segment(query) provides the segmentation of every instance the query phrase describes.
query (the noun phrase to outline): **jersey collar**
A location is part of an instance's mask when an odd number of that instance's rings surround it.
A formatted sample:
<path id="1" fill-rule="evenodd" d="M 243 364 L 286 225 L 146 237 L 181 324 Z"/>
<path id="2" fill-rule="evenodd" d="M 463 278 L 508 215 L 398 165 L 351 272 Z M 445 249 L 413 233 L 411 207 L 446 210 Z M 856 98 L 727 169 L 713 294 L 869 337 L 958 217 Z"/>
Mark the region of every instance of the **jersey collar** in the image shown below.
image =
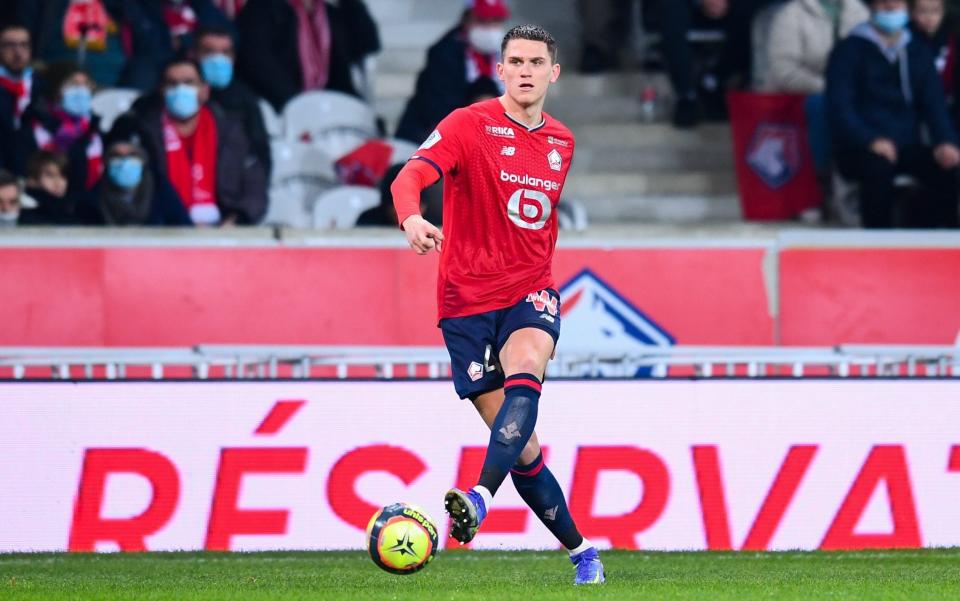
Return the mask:
<path id="1" fill-rule="evenodd" d="M 541 122 L 537 125 L 532 127 L 528 127 L 527 125 L 516 119 L 506 112 L 504 112 L 504 116 L 519 126 L 523 128 L 528 132 L 533 132 L 538 130 L 544 127 L 546 123 L 545 117 L 542 116 Z"/>

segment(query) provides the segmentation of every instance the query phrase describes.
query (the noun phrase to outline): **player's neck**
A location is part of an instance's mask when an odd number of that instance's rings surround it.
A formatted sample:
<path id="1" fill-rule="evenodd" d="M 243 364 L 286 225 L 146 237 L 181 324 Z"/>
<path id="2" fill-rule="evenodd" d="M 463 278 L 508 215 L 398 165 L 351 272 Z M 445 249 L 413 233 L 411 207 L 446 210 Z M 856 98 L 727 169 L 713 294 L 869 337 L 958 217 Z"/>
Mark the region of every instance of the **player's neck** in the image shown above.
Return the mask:
<path id="1" fill-rule="evenodd" d="M 542 111 L 544 102 L 543 99 L 535 103 L 528 106 L 524 106 L 514 101 L 508 94 L 504 94 L 498 99 L 508 115 L 518 122 L 524 124 L 529 128 L 535 127 L 541 124 L 543 120 Z"/>

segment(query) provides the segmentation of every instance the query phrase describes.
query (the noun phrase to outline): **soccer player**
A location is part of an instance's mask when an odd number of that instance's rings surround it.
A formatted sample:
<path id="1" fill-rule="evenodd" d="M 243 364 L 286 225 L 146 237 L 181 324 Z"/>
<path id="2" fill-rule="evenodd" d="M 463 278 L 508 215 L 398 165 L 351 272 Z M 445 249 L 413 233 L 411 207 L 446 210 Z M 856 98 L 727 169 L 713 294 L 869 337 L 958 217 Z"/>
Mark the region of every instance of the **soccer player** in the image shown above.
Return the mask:
<path id="1" fill-rule="evenodd" d="M 540 27 L 525 25 L 512 28 L 503 39 L 497 73 L 507 89 L 503 95 L 456 110 L 444 119 L 397 176 L 392 188 L 398 219 L 413 250 L 422 256 L 435 249 L 441 253 L 438 283 L 439 324 L 450 355 L 455 389 L 461 398 L 470 399 L 492 433 L 478 484 L 468 491 L 453 489 L 446 494 L 445 506 L 453 521 L 451 536 L 464 544 L 472 539 L 483 522 L 493 497 L 509 473 L 520 496 L 569 552 L 576 569 L 575 584 L 600 584 L 605 574 L 596 548 L 578 532 L 557 481 L 544 463 L 534 428 L 546 366 L 553 354 L 560 330 L 560 304 L 550 268 L 558 234 L 556 208 L 574 153 L 574 139 L 568 128 L 542 111 L 548 87 L 560 77 L 555 38 Z M 444 181 L 444 233 L 422 218 L 419 211 L 420 192 L 443 177 Z"/>

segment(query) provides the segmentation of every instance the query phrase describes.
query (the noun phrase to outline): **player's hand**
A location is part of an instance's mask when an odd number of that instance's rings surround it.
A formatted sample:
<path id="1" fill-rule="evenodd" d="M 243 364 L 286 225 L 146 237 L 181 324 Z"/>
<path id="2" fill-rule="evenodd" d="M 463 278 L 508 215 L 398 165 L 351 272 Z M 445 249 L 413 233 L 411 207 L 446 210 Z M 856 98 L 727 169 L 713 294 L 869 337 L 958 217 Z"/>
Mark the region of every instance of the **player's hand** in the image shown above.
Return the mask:
<path id="1" fill-rule="evenodd" d="M 883 157 L 891 163 L 897 163 L 897 152 L 896 145 L 890 140 L 886 138 L 878 138 L 871 143 L 870 150 L 874 153 Z"/>
<path id="2" fill-rule="evenodd" d="M 442 243 L 444 239 L 441 231 L 436 227 L 424 219 L 419 215 L 412 215 L 403 221 L 402 226 L 406 234 L 407 239 L 412 249 L 420 255 L 425 255 L 433 248 L 442 253 Z"/>
<path id="3" fill-rule="evenodd" d="M 934 150 L 934 157 L 939 166 L 944 169 L 952 169 L 960 165 L 960 149 L 956 146 L 950 143 L 944 143 L 937 146 Z"/>

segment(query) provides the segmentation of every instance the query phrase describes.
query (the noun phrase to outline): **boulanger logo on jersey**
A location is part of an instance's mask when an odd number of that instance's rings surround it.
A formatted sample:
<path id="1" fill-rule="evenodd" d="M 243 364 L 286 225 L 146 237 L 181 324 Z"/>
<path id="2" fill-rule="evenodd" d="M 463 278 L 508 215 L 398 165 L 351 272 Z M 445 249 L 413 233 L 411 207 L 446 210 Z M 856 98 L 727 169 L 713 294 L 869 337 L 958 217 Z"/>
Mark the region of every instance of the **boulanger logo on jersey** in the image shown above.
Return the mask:
<path id="1" fill-rule="evenodd" d="M 657 323 L 590 270 L 584 268 L 559 289 L 563 310 L 563 321 L 562 344 L 565 351 L 635 354 L 651 347 L 669 347 L 675 344 L 673 336 Z M 602 364 L 598 366 L 599 374 L 583 374 L 611 377 L 624 375 L 621 368 L 613 369 Z M 651 368 L 637 366 L 634 370 L 633 377 L 647 377 L 653 374 Z M 586 365 L 585 372 L 595 368 Z"/>
<path id="2" fill-rule="evenodd" d="M 519 175 L 514 174 L 501 170 L 500 175 L 501 181 L 536 188 L 541 188 L 547 191 L 560 191 L 560 184 L 551 180 L 543 179 L 531 176 L 527 174 Z"/>

